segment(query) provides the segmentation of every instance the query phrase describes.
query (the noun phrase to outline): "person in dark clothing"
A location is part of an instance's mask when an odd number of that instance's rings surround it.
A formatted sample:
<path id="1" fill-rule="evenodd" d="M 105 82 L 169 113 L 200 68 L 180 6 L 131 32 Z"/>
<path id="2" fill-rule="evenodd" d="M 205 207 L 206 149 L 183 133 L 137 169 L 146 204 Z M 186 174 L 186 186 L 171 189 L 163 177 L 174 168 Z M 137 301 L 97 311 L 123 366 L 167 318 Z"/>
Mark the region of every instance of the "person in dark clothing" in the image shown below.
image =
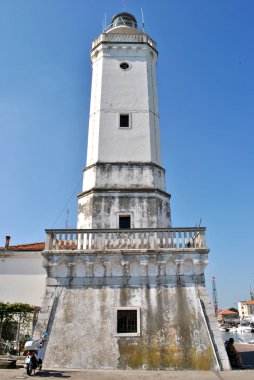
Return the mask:
<path id="1" fill-rule="evenodd" d="M 242 361 L 240 353 L 237 351 L 234 345 L 234 339 L 230 337 L 226 346 L 226 350 L 229 358 L 230 363 L 232 367 L 241 368 L 242 368 Z"/>

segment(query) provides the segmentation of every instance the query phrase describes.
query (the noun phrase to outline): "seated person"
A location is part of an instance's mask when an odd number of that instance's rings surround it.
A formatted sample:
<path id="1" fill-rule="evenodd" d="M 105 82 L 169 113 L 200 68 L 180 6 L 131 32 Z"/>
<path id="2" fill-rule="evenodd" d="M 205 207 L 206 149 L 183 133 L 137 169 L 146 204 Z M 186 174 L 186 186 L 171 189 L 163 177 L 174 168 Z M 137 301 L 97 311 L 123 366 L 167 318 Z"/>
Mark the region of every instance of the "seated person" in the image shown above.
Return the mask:
<path id="1" fill-rule="evenodd" d="M 232 338 L 230 338 L 226 346 L 226 350 L 229 358 L 230 363 L 232 367 L 242 368 L 242 361 L 240 353 L 236 351 L 236 349 L 234 345 L 234 339 Z"/>

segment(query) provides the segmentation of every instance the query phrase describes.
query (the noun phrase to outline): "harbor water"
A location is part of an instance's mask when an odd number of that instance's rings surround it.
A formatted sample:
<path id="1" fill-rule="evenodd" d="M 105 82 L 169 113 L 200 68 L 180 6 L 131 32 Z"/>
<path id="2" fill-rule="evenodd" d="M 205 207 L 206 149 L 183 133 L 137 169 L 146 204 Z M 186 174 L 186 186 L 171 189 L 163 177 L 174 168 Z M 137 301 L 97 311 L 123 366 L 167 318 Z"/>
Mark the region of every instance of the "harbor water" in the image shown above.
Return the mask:
<path id="1" fill-rule="evenodd" d="M 221 335 L 224 342 L 230 338 L 233 338 L 236 343 L 248 343 L 252 340 L 254 339 L 254 333 L 250 332 L 246 333 L 242 333 L 232 332 L 228 331 L 230 332 L 221 332 Z"/>

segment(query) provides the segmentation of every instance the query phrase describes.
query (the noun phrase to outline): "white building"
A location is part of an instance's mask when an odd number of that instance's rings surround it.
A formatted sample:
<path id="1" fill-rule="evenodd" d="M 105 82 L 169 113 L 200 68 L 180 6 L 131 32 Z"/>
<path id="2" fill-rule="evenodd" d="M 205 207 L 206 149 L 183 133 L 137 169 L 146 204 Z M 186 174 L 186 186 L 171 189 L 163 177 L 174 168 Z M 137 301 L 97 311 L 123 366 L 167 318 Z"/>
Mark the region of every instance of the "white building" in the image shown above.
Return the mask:
<path id="1" fill-rule="evenodd" d="M 242 301 L 238 302 L 238 309 L 240 318 L 244 319 L 245 318 L 254 318 L 254 300 L 250 300 L 248 301 Z"/>
<path id="2" fill-rule="evenodd" d="M 45 366 L 75 368 L 160 369 L 229 369 L 228 361 L 205 285 L 204 270 L 208 262 L 208 249 L 205 243 L 205 228 L 171 228 L 169 197 L 165 188 L 165 171 L 161 166 L 161 157 L 156 77 L 157 49 L 156 43 L 145 32 L 138 29 L 135 17 L 125 12 L 113 17 L 110 27 L 93 41 L 91 54 L 93 74 L 92 82 L 87 162 L 84 172 L 83 191 L 78 197 L 78 230 L 48 230 L 43 264 L 47 272 L 46 291 L 37 327 L 36 336 L 42 336 L 47 331 Z"/>
<path id="3" fill-rule="evenodd" d="M 0 300 L 4 302 L 15 303 L 15 302 L 26 303 L 36 306 L 40 306 L 41 304 L 45 288 L 45 284 L 46 272 L 42 265 L 42 259 L 41 251 L 44 249 L 45 243 L 26 244 L 18 245 L 10 245 L 10 237 L 7 236 L 5 247 L 0 248 Z"/>

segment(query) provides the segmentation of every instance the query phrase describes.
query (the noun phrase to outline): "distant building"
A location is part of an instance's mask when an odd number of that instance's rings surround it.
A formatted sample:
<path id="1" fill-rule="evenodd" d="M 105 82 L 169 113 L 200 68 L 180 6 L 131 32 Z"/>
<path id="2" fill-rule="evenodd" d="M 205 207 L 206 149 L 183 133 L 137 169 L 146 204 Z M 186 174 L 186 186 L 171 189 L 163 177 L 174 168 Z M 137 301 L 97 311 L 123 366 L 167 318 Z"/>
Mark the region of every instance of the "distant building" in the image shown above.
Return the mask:
<path id="1" fill-rule="evenodd" d="M 236 312 L 229 310 L 220 310 L 218 313 L 218 321 L 224 322 L 228 322 L 226 321 L 236 319 L 239 317 L 238 312 Z"/>
<path id="2" fill-rule="evenodd" d="M 46 273 L 44 268 L 42 266 L 42 261 L 43 259 L 41 253 L 44 249 L 45 243 L 37 243 L 17 245 L 10 246 L 10 237 L 7 235 L 5 247 L 0 247 L 0 259 L 1 263 L 0 268 L 0 301 L 13 303 L 15 302 L 26 303 L 37 306 L 41 305 L 43 293 L 44 293 Z"/>
<path id="3" fill-rule="evenodd" d="M 238 306 L 239 314 L 241 318 L 248 318 L 252 316 L 254 316 L 254 300 L 250 300 L 246 301 L 242 301 L 238 302 Z"/>

